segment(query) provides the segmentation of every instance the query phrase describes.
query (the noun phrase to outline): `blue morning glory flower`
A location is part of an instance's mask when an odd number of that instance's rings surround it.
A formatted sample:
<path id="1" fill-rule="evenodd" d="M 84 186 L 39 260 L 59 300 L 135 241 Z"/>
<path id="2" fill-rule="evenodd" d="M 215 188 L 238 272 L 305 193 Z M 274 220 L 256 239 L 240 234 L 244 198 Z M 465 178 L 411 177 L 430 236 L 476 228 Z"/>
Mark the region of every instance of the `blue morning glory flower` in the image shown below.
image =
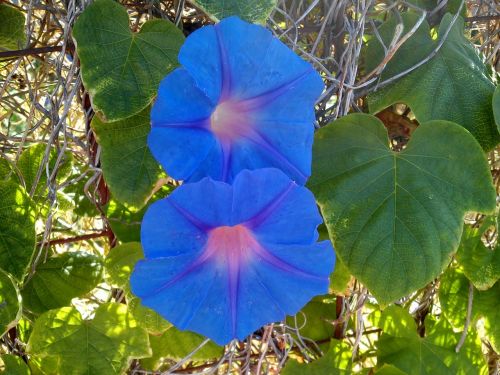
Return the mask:
<path id="1" fill-rule="evenodd" d="M 166 198 L 155 202 L 148 209 L 143 219 L 141 237 L 145 258 L 137 263 L 131 277 L 132 292 L 141 298 L 143 304 L 153 309 L 179 328 L 194 331 L 209 337 L 218 344 L 226 344 L 233 338 L 243 339 L 265 324 L 281 320 L 287 315 L 296 314 L 313 296 L 328 292 L 329 276 L 333 269 L 335 256 L 330 241 L 318 242 L 317 226 L 322 222 L 312 192 L 292 181 L 279 169 L 268 168 L 252 171 L 244 170 L 235 177 L 232 185 L 206 178 L 194 183 L 182 185 Z"/>
<path id="2" fill-rule="evenodd" d="M 161 82 L 156 101 L 151 112 L 152 129 L 148 138 L 148 144 L 153 154 L 169 175 L 176 179 L 194 182 L 208 176 L 216 180 L 231 182 L 240 170 L 273 167 L 279 168 L 299 184 L 304 184 L 310 174 L 311 156 L 315 115 L 314 104 L 324 88 L 322 79 L 309 63 L 304 61 L 263 27 L 245 22 L 236 17 L 229 17 L 214 26 L 206 26 L 189 35 L 179 54 L 179 60 L 182 66 L 171 73 Z"/>

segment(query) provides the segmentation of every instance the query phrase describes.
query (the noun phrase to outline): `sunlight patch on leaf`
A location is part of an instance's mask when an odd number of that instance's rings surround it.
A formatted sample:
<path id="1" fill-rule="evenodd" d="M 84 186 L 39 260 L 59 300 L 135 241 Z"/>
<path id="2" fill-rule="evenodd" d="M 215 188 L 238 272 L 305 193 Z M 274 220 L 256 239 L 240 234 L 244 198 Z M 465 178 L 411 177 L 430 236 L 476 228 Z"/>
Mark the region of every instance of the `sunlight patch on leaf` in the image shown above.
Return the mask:
<path id="1" fill-rule="evenodd" d="M 34 206 L 33 202 L 26 193 L 23 188 L 16 183 L 9 181 L 0 181 L 0 268 L 8 272 L 19 280 L 22 278 L 32 256 L 35 245 L 35 221 Z"/>
<path id="2" fill-rule="evenodd" d="M 52 369 L 49 373 L 82 375 L 90 373 L 101 374 L 122 374 L 129 365 L 132 359 L 137 359 L 150 356 L 149 338 L 146 331 L 138 327 L 135 320 L 128 311 L 126 305 L 115 303 L 107 303 L 100 306 L 95 312 L 95 317 L 91 320 L 83 320 L 76 308 L 68 307 L 48 311 L 40 316 L 36 321 L 27 346 L 27 352 L 41 365 L 44 372 L 48 369 Z"/>
<path id="3" fill-rule="evenodd" d="M 25 307 L 32 312 L 38 314 L 42 313 L 48 310 L 70 305 L 72 298 L 83 296 L 97 286 L 101 280 L 102 274 L 102 262 L 100 258 L 87 252 L 67 252 L 50 258 L 44 263 L 38 265 L 33 276 L 23 288 L 22 293 Z"/>

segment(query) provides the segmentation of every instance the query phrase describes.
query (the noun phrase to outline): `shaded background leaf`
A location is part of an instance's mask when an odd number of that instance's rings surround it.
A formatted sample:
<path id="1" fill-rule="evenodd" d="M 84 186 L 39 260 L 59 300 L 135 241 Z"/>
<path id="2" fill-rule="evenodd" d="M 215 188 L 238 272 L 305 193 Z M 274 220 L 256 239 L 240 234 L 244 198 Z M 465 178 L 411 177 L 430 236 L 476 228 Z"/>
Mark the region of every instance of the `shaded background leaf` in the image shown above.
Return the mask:
<path id="1" fill-rule="evenodd" d="M 334 334 L 334 327 L 333 322 L 336 318 L 336 308 L 335 297 L 326 295 L 328 296 L 319 296 L 314 298 L 298 313 L 294 316 L 287 316 L 286 321 L 287 325 L 298 329 L 301 336 L 319 342 L 326 341 L 328 344 L 328 340 L 332 338 Z M 328 346 L 324 349 L 327 350 Z"/>
<path id="2" fill-rule="evenodd" d="M 497 86 L 494 93 L 492 101 L 493 111 L 496 124 L 499 131 L 500 133 L 500 86 Z"/>
<path id="3" fill-rule="evenodd" d="M 17 164 L 18 169 L 22 176 L 25 184 L 26 190 L 30 195 L 33 190 L 34 199 L 39 200 L 46 199 L 47 189 L 47 172 L 45 169 L 39 170 L 45 165 L 44 160 L 47 149 L 46 145 L 42 144 L 36 144 L 27 148 L 22 152 Z M 72 163 L 72 155 L 68 152 L 64 153 L 58 168 L 58 173 L 57 177 L 59 181 L 68 176 L 71 171 Z M 52 147 L 49 151 L 48 160 L 49 173 L 53 172 L 57 159 L 57 151 Z M 38 180 L 36 179 L 40 170 L 40 176 Z M 32 186 L 36 183 L 36 187 Z"/>
<path id="4" fill-rule="evenodd" d="M 465 226 L 462 236 L 461 242 L 456 255 L 456 259 L 463 269 L 464 273 L 477 289 L 482 290 L 488 289 L 500 279 L 500 246 L 497 244 L 492 250 L 484 245 L 482 238 L 483 234 L 490 226 L 495 224 L 495 217 L 487 217 L 480 228 L 475 228 L 469 225 Z"/>
<path id="5" fill-rule="evenodd" d="M 347 375 L 352 373 L 351 368 L 352 348 L 347 344 L 341 341 L 333 340 L 330 343 L 330 347 L 324 356 L 313 362 L 308 364 L 301 364 L 294 361 L 290 361 L 283 370 L 283 375 Z"/>
<path id="6" fill-rule="evenodd" d="M 137 261 L 144 258 L 142 248 L 139 242 L 131 242 L 122 244 L 110 250 L 105 260 L 105 264 L 107 276 L 107 280 L 109 284 L 123 289 L 125 293 L 130 311 L 137 321 L 139 326 L 145 329 L 152 335 L 160 335 L 172 326 L 171 324 L 154 311 L 142 305 L 139 298 L 131 294 L 129 282 L 130 276 Z"/>
<path id="7" fill-rule="evenodd" d="M 385 310 L 382 314 L 384 321 L 393 325 L 392 329 L 383 333 L 377 343 L 378 351 L 378 366 L 385 364 L 391 364 L 408 375 L 441 374 L 479 374 L 487 366 L 481 355 L 472 354 L 464 349 L 459 354 L 455 350 L 460 335 L 455 333 L 445 318 L 441 319 L 428 330 L 426 337 L 420 337 L 417 332 L 415 323 L 412 329 L 398 329 L 398 319 L 412 320 L 411 316 L 400 307 L 392 307 Z M 474 349 L 480 354 L 480 345 Z M 468 340 L 473 341 L 472 332 Z"/>

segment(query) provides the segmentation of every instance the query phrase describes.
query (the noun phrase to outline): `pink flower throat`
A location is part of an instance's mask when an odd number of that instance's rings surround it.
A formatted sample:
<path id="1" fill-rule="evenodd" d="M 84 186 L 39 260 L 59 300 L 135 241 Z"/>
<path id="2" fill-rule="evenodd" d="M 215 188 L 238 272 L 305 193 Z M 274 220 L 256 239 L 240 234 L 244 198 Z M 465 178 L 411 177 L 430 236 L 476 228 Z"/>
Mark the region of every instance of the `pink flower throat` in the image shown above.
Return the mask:
<path id="1" fill-rule="evenodd" d="M 221 260 L 227 261 L 230 268 L 234 267 L 249 256 L 256 249 L 260 247 L 260 245 L 254 237 L 250 230 L 242 224 L 232 226 L 222 226 L 215 228 L 210 231 L 205 251 L 207 256 L 214 256 Z"/>
<path id="2" fill-rule="evenodd" d="M 210 117 L 210 126 L 211 130 L 219 139 L 229 141 L 234 141 L 239 138 L 248 135 L 251 131 L 249 115 L 248 111 L 240 103 L 231 101 L 223 101 L 218 104 Z"/>

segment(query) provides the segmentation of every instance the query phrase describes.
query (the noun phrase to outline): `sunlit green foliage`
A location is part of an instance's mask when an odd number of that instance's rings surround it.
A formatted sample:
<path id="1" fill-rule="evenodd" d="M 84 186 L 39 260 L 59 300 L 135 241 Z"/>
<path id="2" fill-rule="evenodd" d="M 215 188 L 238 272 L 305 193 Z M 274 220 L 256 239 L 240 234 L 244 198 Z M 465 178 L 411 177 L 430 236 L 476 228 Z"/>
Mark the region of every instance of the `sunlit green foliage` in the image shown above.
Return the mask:
<path id="1" fill-rule="evenodd" d="M 0 335 L 4 334 L 11 328 L 17 325 L 17 322 L 21 316 L 21 300 L 19 296 L 19 291 L 13 279 L 5 272 L 0 269 Z"/>
<path id="2" fill-rule="evenodd" d="M 0 219 L 0 268 L 8 272 L 18 279 L 22 279 L 32 256 L 35 244 L 34 209 L 35 207 L 31 199 L 20 185 L 12 181 L 0 181 L 0 200 L 1 204 Z"/>
<path id="3" fill-rule="evenodd" d="M 99 258 L 86 252 L 68 252 L 50 258 L 45 262 L 37 267 L 37 271 L 29 281 L 24 286 L 22 290 L 23 304 L 27 311 L 39 314 L 48 310 L 60 307 L 68 306 L 73 298 L 82 296 L 95 288 L 102 278 L 102 263 Z"/>
<path id="4" fill-rule="evenodd" d="M 36 364 L 43 373 L 54 374 L 88 374 L 89 372 L 97 374 L 121 374 L 126 369 L 132 358 L 142 358 L 150 356 L 149 339 L 146 331 L 139 327 L 124 304 L 111 303 L 102 305 L 96 310 L 94 319 L 84 321 L 76 308 L 66 307 L 46 312 L 37 319 L 29 340 L 27 350 L 38 362 Z"/>

